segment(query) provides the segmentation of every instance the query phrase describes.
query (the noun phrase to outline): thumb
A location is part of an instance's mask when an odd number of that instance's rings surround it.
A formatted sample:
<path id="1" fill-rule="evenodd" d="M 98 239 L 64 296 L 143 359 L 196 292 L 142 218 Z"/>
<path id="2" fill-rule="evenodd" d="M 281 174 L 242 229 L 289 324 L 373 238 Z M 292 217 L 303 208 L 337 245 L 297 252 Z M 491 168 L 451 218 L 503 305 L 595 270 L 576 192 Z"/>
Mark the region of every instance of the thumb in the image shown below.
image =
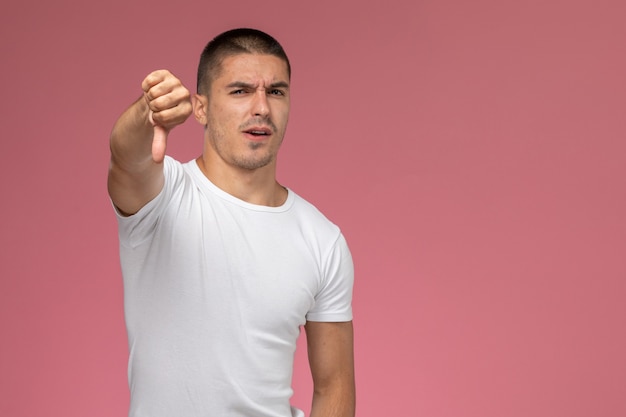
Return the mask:
<path id="1" fill-rule="evenodd" d="M 156 125 L 154 127 L 154 134 L 152 144 L 152 157 L 154 162 L 161 163 L 164 159 L 166 150 L 167 132 L 163 127 Z"/>
<path id="2" fill-rule="evenodd" d="M 154 112 L 150 111 L 149 116 L 149 120 L 153 127 L 152 153 L 152 157 L 155 162 L 159 163 L 163 161 L 165 156 L 166 148 L 167 137 L 168 133 L 166 129 L 156 124 L 153 119 L 153 113 Z"/>

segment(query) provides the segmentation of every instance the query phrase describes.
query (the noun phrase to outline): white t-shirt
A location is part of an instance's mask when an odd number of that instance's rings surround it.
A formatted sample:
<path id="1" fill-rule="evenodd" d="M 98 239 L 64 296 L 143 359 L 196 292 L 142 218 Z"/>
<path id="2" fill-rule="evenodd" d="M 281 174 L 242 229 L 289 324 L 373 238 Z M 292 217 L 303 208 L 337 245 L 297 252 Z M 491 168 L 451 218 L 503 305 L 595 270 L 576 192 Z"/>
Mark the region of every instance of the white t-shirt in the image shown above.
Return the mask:
<path id="1" fill-rule="evenodd" d="M 131 393 L 130 417 L 280 417 L 303 416 L 302 412 L 290 406 L 293 359 L 300 327 L 308 321 L 350 321 L 353 278 L 352 258 L 342 233 L 313 206 L 289 190 L 286 202 L 280 207 L 258 206 L 239 200 L 212 184 L 193 161 L 182 164 L 167 156 L 164 163 L 165 185 L 159 195 L 131 217 L 118 216 L 121 264 L 124 278 L 126 322 L 129 340 L 129 381 Z"/>

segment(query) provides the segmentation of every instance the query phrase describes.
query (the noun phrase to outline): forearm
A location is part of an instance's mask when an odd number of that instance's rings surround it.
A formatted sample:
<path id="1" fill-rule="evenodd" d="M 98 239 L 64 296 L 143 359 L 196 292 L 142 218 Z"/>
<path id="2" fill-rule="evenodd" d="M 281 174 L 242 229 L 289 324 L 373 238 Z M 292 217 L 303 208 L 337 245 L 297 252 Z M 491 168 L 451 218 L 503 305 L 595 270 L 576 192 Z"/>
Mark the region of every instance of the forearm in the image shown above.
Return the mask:
<path id="1" fill-rule="evenodd" d="M 120 211 L 126 214 L 133 214 L 158 194 L 162 186 L 162 164 L 155 163 L 152 156 L 152 144 L 154 129 L 149 119 L 149 109 L 145 100 L 142 96 L 122 114 L 114 126 L 110 137 L 111 159 L 108 178 L 108 188 L 112 201 Z"/>
<path id="2" fill-rule="evenodd" d="M 114 126 L 110 137 L 111 159 L 113 168 L 128 171 L 133 171 L 140 170 L 151 163 L 152 157 L 151 151 L 153 134 L 153 127 L 149 120 L 149 109 L 145 99 L 141 96 L 137 101 L 132 104 L 119 118 Z"/>

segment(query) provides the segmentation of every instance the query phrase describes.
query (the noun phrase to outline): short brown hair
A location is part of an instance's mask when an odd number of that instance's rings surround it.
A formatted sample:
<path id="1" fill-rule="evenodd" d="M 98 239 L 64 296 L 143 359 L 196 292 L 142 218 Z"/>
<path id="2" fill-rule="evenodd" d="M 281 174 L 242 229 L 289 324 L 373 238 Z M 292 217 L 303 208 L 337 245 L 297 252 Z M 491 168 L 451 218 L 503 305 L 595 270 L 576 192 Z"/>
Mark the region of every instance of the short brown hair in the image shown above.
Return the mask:
<path id="1" fill-rule="evenodd" d="M 284 50 L 277 40 L 271 36 L 259 30 L 247 28 L 239 28 L 224 32 L 213 39 L 206 45 L 201 55 L 197 75 L 197 92 L 200 94 L 209 92 L 211 81 L 218 76 L 223 59 L 230 56 L 247 53 L 255 53 L 271 55 L 275 56 L 284 60 L 286 64 L 289 78 L 291 74 L 291 67 L 287 56 Z"/>

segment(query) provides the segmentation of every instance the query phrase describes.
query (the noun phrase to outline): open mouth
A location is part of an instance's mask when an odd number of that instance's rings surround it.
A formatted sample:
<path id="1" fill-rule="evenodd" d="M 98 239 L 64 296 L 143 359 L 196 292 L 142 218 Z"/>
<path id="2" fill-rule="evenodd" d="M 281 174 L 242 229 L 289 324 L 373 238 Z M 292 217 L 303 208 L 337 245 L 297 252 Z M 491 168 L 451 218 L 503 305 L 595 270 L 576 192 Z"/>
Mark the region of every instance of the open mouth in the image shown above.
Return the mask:
<path id="1" fill-rule="evenodd" d="M 263 137 L 268 136 L 271 134 L 271 130 L 269 128 L 259 127 L 255 127 L 246 130 L 243 132 L 256 137 Z"/>

